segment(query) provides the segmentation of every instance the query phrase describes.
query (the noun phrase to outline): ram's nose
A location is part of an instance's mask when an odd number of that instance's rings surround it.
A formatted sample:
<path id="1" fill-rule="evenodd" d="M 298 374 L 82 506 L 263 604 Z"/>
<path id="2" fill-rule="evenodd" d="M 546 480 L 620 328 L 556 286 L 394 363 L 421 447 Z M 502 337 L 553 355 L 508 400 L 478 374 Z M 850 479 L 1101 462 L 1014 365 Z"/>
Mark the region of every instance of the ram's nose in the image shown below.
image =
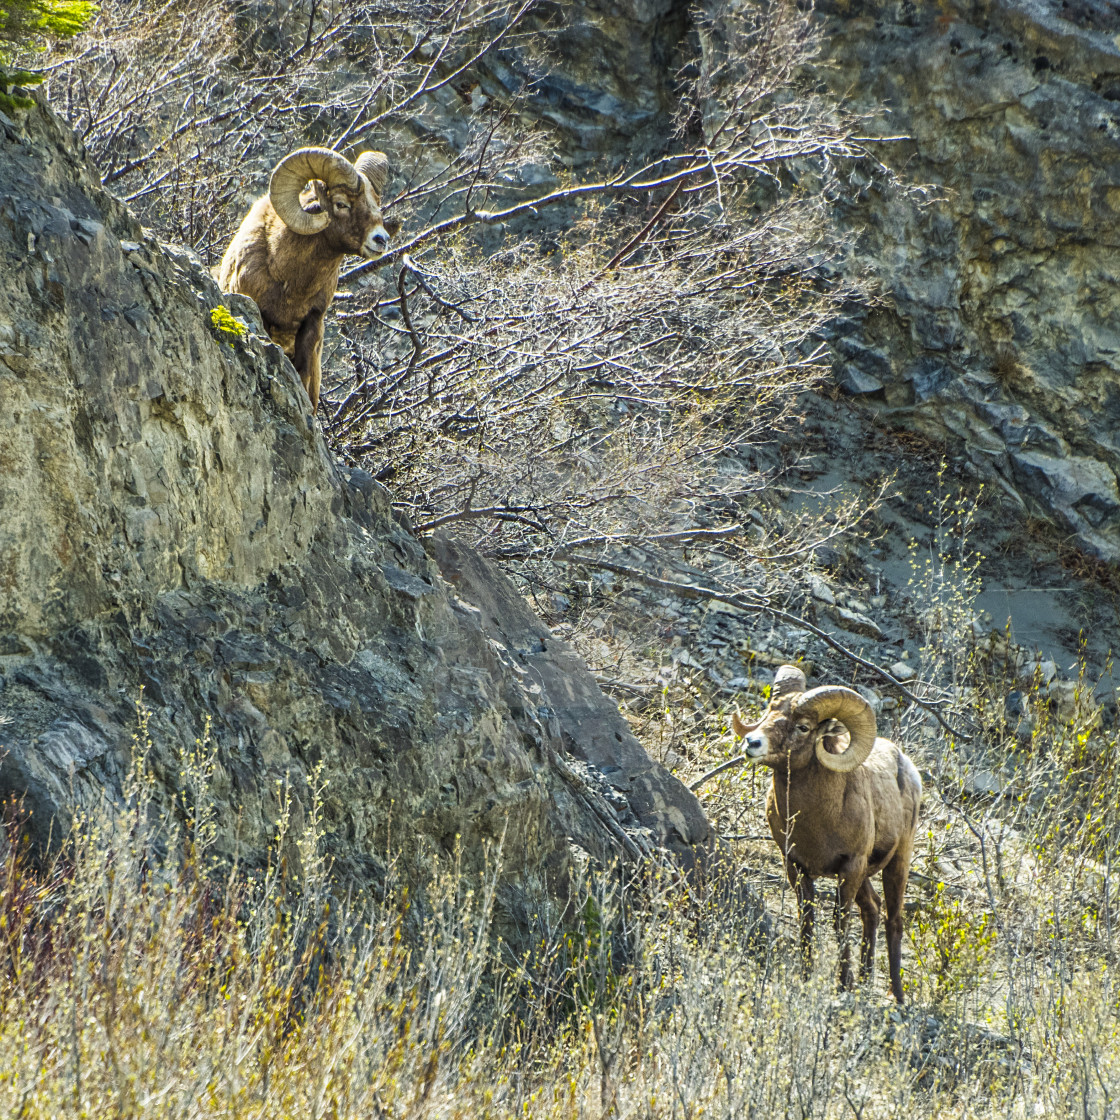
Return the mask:
<path id="1" fill-rule="evenodd" d="M 388 233 L 382 228 L 377 228 L 370 233 L 366 238 L 365 247 L 367 255 L 373 257 L 377 257 L 384 254 L 389 244 L 390 239 Z"/>
<path id="2" fill-rule="evenodd" d="M 756 758 L 765 755 L 768 751 L 768 744 L 765 736 L 759 733 L 752 733 L 745 738 L 745 753 L 750 758 Z"/>

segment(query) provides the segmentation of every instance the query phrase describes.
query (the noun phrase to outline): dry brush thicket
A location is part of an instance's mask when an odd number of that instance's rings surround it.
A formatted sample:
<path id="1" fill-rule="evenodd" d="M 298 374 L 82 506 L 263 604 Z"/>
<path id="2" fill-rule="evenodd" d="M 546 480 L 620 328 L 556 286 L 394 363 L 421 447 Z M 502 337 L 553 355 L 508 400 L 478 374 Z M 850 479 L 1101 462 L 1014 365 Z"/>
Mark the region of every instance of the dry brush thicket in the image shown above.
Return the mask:
<path id="1" fill-rule="evenodd" d="M 331 433 L 340 451 L 388 482 L 421 531 L 452 524 L 482 551 L 507 563 L 576 558 L 577 550 L 608 548 L 670 532 L 740 524 L 744 500 L 759 489 L 760 477 L 737 453 L 768 439 L 821 369 L 823 328 L 850 292 L 829 269 L 841 247 L 829 224 L 829 201 L 839 188 L 830 161 L 857 156 L 849 119 L 811 93 L 791 97 L 797 69 L 814 51 L 809 26 L 798 14 L 783 10 L 764 26 L 740 25 L 728 63 L 682 79 L 682 108 L 668 153 L 587 182 L 565 181 L 535 197 L 508 198 L 497 175 L 456 188 L 455 214 L 411 235 L 396 252 L 404 265 L 394 285 L 358 291 L 341 320 Z M 516 221 L 519 236 L 493 246 L 484 230 Z M 563 217 L 528 233 L 527 219 L 548 219 L 546 207 L 562 207 Z"/>
<path id="2" fill-rule="evenodd" d="M 274 161 L 304 139 L 344 151 L 355 146 L 377 147 L 390 122 L 407 112 L 418 131 L 426 122 L 425 99 L 457 80 L 496 42 L 522 47 L 520 27 L 529 3 L 492 2 L 325 4 L 313 1 L 289 5 L 168 2 L 154 6 L 129 1 L 101 4 L 98 16 L 76 43 L 47 62 L 50 101 L 73 125 L 105 183 L 124 199 L 163 237 L 194 246 L 209 264 L 217 263 L 245 205 L 261 192 Z"/>
<path id="3" fill-rule="evenodd" d="M 73 123 L 104 178 L 163 236 L 194 245 L 209 263 L 217 262 L 246 200 L 258 193 L 276 157 L 305 142 L 351 153 L 369 146 L 388 149 L 397 167 L 383 206 L 404 228 L 396 246 L 376 267 L 351 267 L 325 355 L 325 427 L 338 452 L 387 482 L 420 530 L 448 525 L 503 562 L 556 555 L 576 542 L 605 542 L 741 520 L 741 500 L 759 489 L 760 477 L 738 452 L 766 439 L 821 370 L 823 328 L 853 293 L 833 266 L 844 249 L 829 212 L 855 162 L 874 164 L 853 138 L 856 123 L 801 76 L 816 47 L 810 19 L 790 5 L 720 11 L 696 29 L 710 46 L 701 59 L 695 40 L 683 45 L 679 117 L 663 152 L 644 164 L 624 155 L 579 179 L 564 168 L 561 137 L 532 121 L 532 72 L 548 69 L 548 29 L 558 10 L 526 1 L 452 2 L 425 5 L 303 3 L 277 11 L 256 6 L 105 3 L 93 29 L 49 66 L 49 96 Z M 517 59 L 527 85 L 472 102 L 482 59 Z"/>

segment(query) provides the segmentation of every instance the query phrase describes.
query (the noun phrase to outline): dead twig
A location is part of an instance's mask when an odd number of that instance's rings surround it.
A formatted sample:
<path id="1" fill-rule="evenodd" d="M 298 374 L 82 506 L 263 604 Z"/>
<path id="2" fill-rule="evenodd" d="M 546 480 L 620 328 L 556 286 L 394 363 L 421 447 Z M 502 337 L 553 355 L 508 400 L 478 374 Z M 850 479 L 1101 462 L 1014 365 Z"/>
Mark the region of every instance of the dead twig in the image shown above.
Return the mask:
<path id="1" fill-rule="evenodd" d="M 908 700 L 929 713 L 945 731 L 958 741 L 972 742 L 973 736 L 956 728 L 945 719 L 934 705 L 913 693 L 890 673 L 845 646 L 819 627 L 798 616 L 775 606 L 763 597 L 753 593 L 724 591 L 705 587 L 698 584 L 660 578 L 633 567 L 605 559 L 569 553 L 561 558 L 565 561 L 607 571 L 682 597 L 720 602 L 749 613 L 763 613 L 814 635 L 848 660 L 873 673 L 896 689 Z"/>
<path id="2" fill-rule="evenodd" d="M 746 762 L 746 755 L 740 754 L 714 768 L 689 784 L 689 789 L 694 793 L 708 781 L 722 773 L 739 766 Z"/>

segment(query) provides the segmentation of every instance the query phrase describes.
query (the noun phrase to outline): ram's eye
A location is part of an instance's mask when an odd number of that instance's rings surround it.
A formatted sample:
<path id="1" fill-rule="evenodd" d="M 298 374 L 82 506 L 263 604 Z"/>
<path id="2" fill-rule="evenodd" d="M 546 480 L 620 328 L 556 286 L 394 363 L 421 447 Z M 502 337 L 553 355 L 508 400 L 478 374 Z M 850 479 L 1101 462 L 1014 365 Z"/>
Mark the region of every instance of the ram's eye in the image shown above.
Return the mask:
<path id="1" fill-rule="evenodd" d="M 344 201 L 337 201 L 335 204 L 335 208 L 340 211 L 347 211 L 351 209 L 350 205 Z"/>
<path id="2" fill-rule="evenodd" d="M 808 733 L 811 729 L 811 725 L 805 722 L 802 722 L 797 725 L 797 729 L 799 733 L 804 734 Z"/>

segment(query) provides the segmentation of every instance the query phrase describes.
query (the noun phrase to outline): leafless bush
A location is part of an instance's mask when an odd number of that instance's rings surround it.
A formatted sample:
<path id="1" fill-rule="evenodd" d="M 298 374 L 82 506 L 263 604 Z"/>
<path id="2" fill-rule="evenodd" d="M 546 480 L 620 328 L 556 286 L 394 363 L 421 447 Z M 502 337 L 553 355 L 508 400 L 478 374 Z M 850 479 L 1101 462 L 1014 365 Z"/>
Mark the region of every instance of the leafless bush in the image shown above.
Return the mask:
<path id="1" fill-rule="evenodd" d="M 339 451 L 388 483 L 421 531 L 453 524 L 486 553 L 504 560 L 572 559 L 576 546 L 596 548 L 741 521 L 741 500 L 759 489 L 762 478 L 735 453 L 769 438 L 821 370 L 823 326 L 854 293 L 836 278 L 835 260 L 843 250 L 831 223 L 830 204 L 839 188 L 834 165 L 860 156 L 851 121 L 795 77 L 816 50 L 810 22 L 791 8 L 776 6 L 757 18 L 724 13 L 718 24 L 727 55 L 683 89 L 677 132 L 665 156 L 592 182 L 563 181 L 550 191 L 520 198 L 481 167 L 453 192 L 457 212 L 419 229 L 390 255 L 402 264 L 394 283 L 359 289 L 340 318 L 329 429 Z M 524 236 L 495 250 L 467 233 L 513 222 Z M 564 217 L 534 234 L 524 230 L 555 207 Z M 359 264 L 347 277 L 361 282 L 375 270 Z"/>
<path id="2" fill-rule="evenodd" d="M 809 341 L 824 311 L 801 264 L 800 245 L 782 244 L 758 230 L 737 231 L 718 218 L 707 224 L 685 213 L 624 269 L 605 279 L 597 246 L 577 245 L 559 263 L 542 262 L 534 249 L 522 245 L 486 259 L 464 250 L 442 260 L 439 291 L 421 273 L 404 272 L 395 298 L 342 312 L 344 349 L 352 374 L 337 390 L 331 429 L 341 448 L 390 481 L 420 526 L 429 529 L 454 520 L 487 519 L 478 539 L 495 555 L 522 555 L 612 531 L 626 506 L 632 524 L 661 522 L 670 511 L 751 485 L 733 476 L 715 481 L 721 456 L 735 444 L 758 440 L 817 369 L 818 347 Z M 510 522 L 531 528 L 540 538 L 509 540 Z M 378 334 L 360 331 L 369 312 L 382 315 Z M 598 219 L 587 218 L 587 234 L 595 238 Z"/>
<path id="3" fill-rule="evenodd" d="M 374 0 L 359 5 L 303 0 L 291 3 L 170 0 L 156 7 L 130 0 L 106 0 L 91 28 L 48 65 L 48 95 L 74 126 L 107 184 L 138 209 L 146 222 L 165 237 L 194 245 L 210 263 L 217 260 L 248 199 L 261 190 L 275 155 L 305 142 L 328 143 L 338 151 L 364 144 L 376 147 L 389 123 L 408 118 L 411 129 L 422 133 L 434 95 L 460 81 L 479 57 L 499 45 L 525 47 L 518 37 L 534 0 L 459 0 L 422 4 Z M 431 192 L 429 182 L 416 187 L 418 201 Z"/>

